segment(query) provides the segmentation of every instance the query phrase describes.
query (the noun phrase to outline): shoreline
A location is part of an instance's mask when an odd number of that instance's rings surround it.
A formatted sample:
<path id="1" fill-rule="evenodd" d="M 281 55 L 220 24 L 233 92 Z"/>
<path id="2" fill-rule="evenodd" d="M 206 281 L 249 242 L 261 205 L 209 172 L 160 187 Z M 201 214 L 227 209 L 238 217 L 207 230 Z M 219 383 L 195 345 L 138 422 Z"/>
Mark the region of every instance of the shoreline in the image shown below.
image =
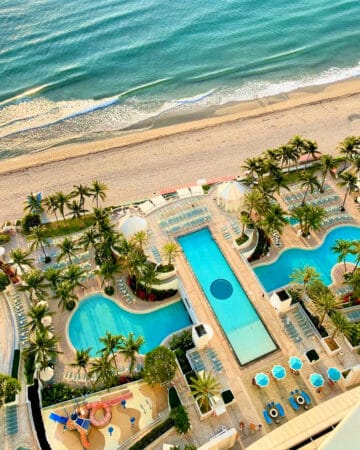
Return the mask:
<path id="1" fill-rule="evenodd" d="M 241 175 L 241 167 L 246 157 L 259 155 L 266 149 L 280 147 L 296 134 L 318 141 L 319 152 L 335 154 L 337 145 L 348 135 L 360 135 L 360 78 L 346 82 L 328 86 L 307 94 L 296 92 L 279 104 L 279 97 L 262 99 L 260 108 L 258 101 L 247 104 L 225 105 L 217 110 L 211 118 L 155 129 L 110 140 L 86 143 L 77 146 L 71 145 L 52 151 L 28 155 L 0 162 L 0 222 L 23 217 L 23 203 L 30 192 L 42 192 L 44 196 L 60 191 L 69 192 L 73 190 L 74 185 L 87 184 L 96 179 L 106 184 L 109 188 L 105 206 L 116 206 L 126 203 L 142 201 L 164 191 L 175 190 L 183 185 L 196 184 L 197 180 Z M 87 208 L 91 210 L 91 202 L 87 202 Z"/>
<path id="2" fill-rule="evenodd" d="M 360 95 L 360 78 L 353 78 L 330 84 L 310 86 L 286 93 L 279 94 L 269 97 L 260 98 L 250 101 L 232 102 L 222 105 L 209 107 L 204 111 L 178 115 L 174 115 L 174 117 L 158 118 L 158 124 L 150 129 L 137 131 L 136 129 L 130 130 L 126 134 L 116 137 L 56 146 L 40 152 L 27 154 L 0 161 L 0 174 L 10 174 L 20 170 L 51 164 L 61 161 L 74 159 L 83 156 L 127 148 L 145 143 L 154 142 L 163 138 L 180 135 L 185 133 L 194 132 L 227 124 L 259 118 L 279 112 L 285 113 L 303 106 L 309 106 L 327 102 L 333 102 L 343 98 L 351 97 Z M 358 116 L 353 120 L 360 119 L 360 108 Z M 143 122 L 145 127 L 147 122 Z"/>

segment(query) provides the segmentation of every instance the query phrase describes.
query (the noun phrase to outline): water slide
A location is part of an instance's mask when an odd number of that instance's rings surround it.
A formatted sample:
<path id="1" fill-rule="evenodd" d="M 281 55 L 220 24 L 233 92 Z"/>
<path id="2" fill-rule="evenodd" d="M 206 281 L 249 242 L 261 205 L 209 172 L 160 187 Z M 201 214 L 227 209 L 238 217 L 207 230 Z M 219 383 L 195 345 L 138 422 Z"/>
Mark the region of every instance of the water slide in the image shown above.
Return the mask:
<path id="1" fill-rule="evenodd" d="M 68 418 L 66 417 L 60 416 L 52 412 L 49 417 L 56 422 L 60 423 L 64 425 L 66 425 Z"/>
<path id="2" fill-rule="evenodd" d="M 110 407 L 115 405 L 121 403 L 121 401 L 126 400 L 133 397 L 133 393 L 129 392 L 119 397 L 106 401 L 102 401 L 85 404 L 83 407 L 90 411 L 89 419 L 90 419 L 92 425 L 98 428 L 102 428 L 110 423 L 112 417 Z M 100 420 L 96 420 L 95 415 L 98 409 L 104 409 L 104 417 Z"/>

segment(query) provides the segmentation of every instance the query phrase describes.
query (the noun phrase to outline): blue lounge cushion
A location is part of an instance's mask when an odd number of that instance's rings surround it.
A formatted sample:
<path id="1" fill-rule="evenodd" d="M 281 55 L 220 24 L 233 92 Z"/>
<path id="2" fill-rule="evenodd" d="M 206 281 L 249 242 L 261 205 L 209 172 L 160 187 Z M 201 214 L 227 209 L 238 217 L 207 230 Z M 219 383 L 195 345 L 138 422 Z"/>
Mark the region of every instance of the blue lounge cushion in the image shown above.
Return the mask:
<path id="1" fill-rule="evenodd" d="M 301 391 L 301 395 L 302 395 L 304 399 L 306 404 L 308 405 L 311 404 L 311 399 L 308 394 L 304 391 Z"/>
<path id="2" fill-rule="evenodd" d="M 285 415 L 284 409 L 282 405 L 280 403 L 276 403 L 275 406 L 279 413 L 280 418 L 281 417 L 284 417 Z"/>
<path id="3" fill-rule="evenodd" d="M 298 405 L 293 397 L 289 397 L 288 400 L 293 409 L 297 411 L 298 409 L 299 411 L 300 406 Z"/>
<path id="4" fill-rule="evenodd" d="M 270 416 L 269 415 L 267 410 L 263 410 L 263 415 L 267 424 L 270 424 L 268 425 L 272 424 L 272 420 Z"/>

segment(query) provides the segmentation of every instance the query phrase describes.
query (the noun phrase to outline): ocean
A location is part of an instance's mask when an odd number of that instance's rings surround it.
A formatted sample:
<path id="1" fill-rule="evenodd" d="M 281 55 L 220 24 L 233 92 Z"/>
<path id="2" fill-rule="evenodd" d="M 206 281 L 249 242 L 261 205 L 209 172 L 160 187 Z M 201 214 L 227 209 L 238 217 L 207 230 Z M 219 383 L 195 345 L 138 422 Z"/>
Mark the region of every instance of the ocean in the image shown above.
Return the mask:
<path id="1" fill-rule="evenodd" d="M 155 127 L 171 118 L 199 114 L 214 106 L 288 92 L 302 87 L 326 84 L 360 75 L 360 1 L 354 0 L 237 0 L 1 0 L 0 21 L 0 160 L 26 153 L 37 152 L 70 142 L 81 142 L 129 133 L 136 129 Z"/>

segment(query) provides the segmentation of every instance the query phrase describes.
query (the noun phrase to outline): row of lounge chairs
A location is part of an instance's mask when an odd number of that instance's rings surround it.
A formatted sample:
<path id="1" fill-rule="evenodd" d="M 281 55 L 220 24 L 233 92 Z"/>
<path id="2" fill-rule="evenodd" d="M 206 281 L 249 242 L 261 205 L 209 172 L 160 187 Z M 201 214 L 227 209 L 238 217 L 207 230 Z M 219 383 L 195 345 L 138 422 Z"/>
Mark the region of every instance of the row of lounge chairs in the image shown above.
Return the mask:
<path id="1" fill-rule="evenodd" d="M 169 234 L 175 234 L 188 229 L 202 225 L 207 222 L 211 220 L 211 215 L 206 215 L 197 218 L 190 221 L 185 222 L 180 225 L 177 225 L 173 227 L 166 228 L 164 231 Z"/>
<path id="2" fill-rule="evenodd" d="M 307 338 L 314 336 L 314 331 L 313 327 L 309 324 L 309 321 L 305 317 L 299 310 L 295 310 L 294 313 L 293 313 L 297 322 L 304 334 Z"/>
<path id="3" fill-rule="evenodd" d="M 287 194 L 282 194 L 282 196 L 285 202 L 289 204 L 295 202 L 302 201 L 302 200 L 304 196 L 304 192 L 299 189 L 295 186 L 296 191 L 292 189 L 292 192 Z M 320 198 L 320 196 L 324 196 L 324 193 L 321 193 L 318 191 L 308 195 L 310 196 L 308 197 L 312 196 L 312 198 Z M 330 190 L 332 189 L 330 185 L 325 184 L 324 187 L 324 192 L 332 191 Z"/>
<path id="4" fill-rule="evenodd" d="M 295 343 L 299 343 L 303 340 L 302 339 L 293 323 L 291 322 L 287 316 L 283 316 L 282 319 L 283 324 L 287 334 Z"/>
<path id="5" fill-rule="evenodd" d="M 123 279 L 121 277 L 118 281 L 118 287 L 120 292 L 122 293 L 123 297 L 128 304 L 134 303 L 136 299 L 135 299 L 134 295 L 131 294 L 127 285 Z"/>
<path id="6" fill-rule="evenodd" d="M 311 205 L 323 206 L 329 204 L 334 203 L 334 202 L 339 200 L 339 196 L 335 194 L 331 194 L 324 197 L 312 198 L 310 198 L 310 196 L 306 198 L 306 204 Z M 303 200 L 303 195 L 302 198 L 288 206 L 288 210 L 290 211 L 297 207 L 301 205 Z"/>
<path id="7" fill-rule="evenodd" d="M 27 319 L 21 297 L 19 293 L 15 292 L 15 293 L 10 295 L 11 301 L 13 305 L 13 310 L 14 310 L 19 339 L 20 343 L 25 344 L 28 340 L 28 336 Z"/>
<path id="8" fill-rule="evenodd" d="M 217 354 L 214 349 L 210 348 L 208 348 L 207 350 L 206 348 L 206 353 L 209 360 L 213 369 L 217 372 L 221 372 L 223 369 L 222 363 L 221 362 L 218 358 Z"/>
<path id="9" fill-rule="evenodd" d="M 167 218 L 160 221 L 159 224 L 161 228 L 166 228 L 173 225 L 183 223 L 181 222 L 187 221 L 202 215 L 208 212 L 208 211 L 207 207 L 197 207 L 192 209 L 191 209 L 175 215 L 170 216 Z"/>

